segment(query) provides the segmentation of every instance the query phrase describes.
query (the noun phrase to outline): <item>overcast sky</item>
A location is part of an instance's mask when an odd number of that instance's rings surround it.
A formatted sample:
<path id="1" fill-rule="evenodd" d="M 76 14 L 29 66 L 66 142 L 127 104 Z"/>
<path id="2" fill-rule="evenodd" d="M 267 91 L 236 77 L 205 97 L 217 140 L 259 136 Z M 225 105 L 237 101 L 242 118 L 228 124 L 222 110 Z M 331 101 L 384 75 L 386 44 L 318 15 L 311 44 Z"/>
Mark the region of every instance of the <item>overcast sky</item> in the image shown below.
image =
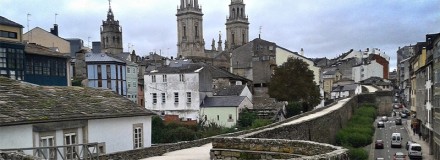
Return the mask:
<path id="1" fill-rule="evenodd" d="M 298 51 L 304 47 L 305 56 L 310 58 L 323 57 L 332 58 L 351 49 L 358 50 L 369 48 L 379 48 L 391 57 L 390 68 L 394 69 L 396 65 L 395 58 L 398 47 L 416 43 L 425 40 L 425 35 L 440 32 L 440 0 L 434 0 L 244 0 L 250 23 L 250 40 L 258 37 L 260 25 L 262 27 L 261 38 L 274 42 L 278 45 L 293 51 Z M 55 22 L 55 13 L 57 13 L 56 22 L 59 26 L 59 36 L 65 38 L 79 38 L 84 40 L 84 45 L 88 47 L 88 41 L 99 41 L 101 23 L 105 20 L 109 6 L 107 0 L 0 0 L 0 15 L 21 24 L 25 27 L 24 32 L 28 30 L 27 16 L 29 12 L 29 29 L 39 27 L 49 31 Z M 112 0 L 111 4 L 115 19 L 120 21 L 123 31 L 124 51 L 128 51 L 129 43 L 133 45 L 130 49 L 135 49 L 137 54 L 145 55 L 154 51 L 162 51 L 162 55 L 169 56 L 176 56 L 177 31 L 176 14 L 180 0 Z M 213 38 L 218 39 L 219 30 L 223 35 L 221 39 L 225 40 L 225 24 L 230 0 L 199 0 L 204 16 L 204 30 L 205 48 L 209 49 Z"/>

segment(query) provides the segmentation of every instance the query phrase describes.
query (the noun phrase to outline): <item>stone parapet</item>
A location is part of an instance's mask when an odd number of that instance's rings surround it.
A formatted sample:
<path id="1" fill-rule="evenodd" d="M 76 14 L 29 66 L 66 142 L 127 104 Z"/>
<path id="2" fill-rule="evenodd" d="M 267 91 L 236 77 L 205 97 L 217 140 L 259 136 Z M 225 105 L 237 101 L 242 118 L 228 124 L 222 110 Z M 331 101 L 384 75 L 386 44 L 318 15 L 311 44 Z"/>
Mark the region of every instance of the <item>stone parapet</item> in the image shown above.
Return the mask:
<path id="1" fill-rule="evenodd" d="M 297 159 L 295 158 L 319 159 L 323 158 L 328 159 L 334 159 L 343 160 L 348 159 L 348 150 L 341 147 L 334 146 L 327 144 L 298 140 L 269 139 L 243 138 L 235 138 L 230 137 L 226 138 L 213 138 L 213 148 L 210 153 L 212 159 Z"/>

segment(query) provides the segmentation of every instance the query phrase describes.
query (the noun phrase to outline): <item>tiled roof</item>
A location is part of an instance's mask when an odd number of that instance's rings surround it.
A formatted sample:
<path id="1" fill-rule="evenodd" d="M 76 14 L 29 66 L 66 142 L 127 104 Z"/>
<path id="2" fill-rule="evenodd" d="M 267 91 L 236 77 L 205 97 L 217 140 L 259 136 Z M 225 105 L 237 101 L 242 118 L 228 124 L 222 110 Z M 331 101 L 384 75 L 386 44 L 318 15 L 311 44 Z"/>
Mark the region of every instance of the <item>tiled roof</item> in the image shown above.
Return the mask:
<path id="1" fill-rule="evenodd" d="M 239 96 L 243 91 L 246 86 L 244 85 L 236 85 L 232 86 L 226 87 L 215 89 L 214 91 L 214 95 L 219 96 Z"/>
<path id="2" fill-rule="evenodd" d="M 203 102 L 202 107 L 238 107 L 241 103 L 246 97 L 244 96 L 216 96 L 212 97 L 206 97 Z"/>
<path id="3" fill-rule="evenodd" d="M 0 24 L 3 25 L 10 26 L 19 27 L 23 28 L 23 26 L 17 23 L 6 18 L 2 16 L 0 16 Z"/>
<path id="4" fill-rule="evenodd" d="M 70 55 L 68 54 L 58 52 L 54 51 L 49 48 L 39 45 L 31 43 L 27 44 L 26 44 L 25 48 L 25 52 L 28 54 L 34 54 L 48 56 L 53 57 L 70 58 Z"/>
<path id="5" fill-rule="evenodd" d="M 117 58 L 111 56 L 105 53 L 86 53 L 85 57 L 85 61 L 88 62 L 114 62 L 125 63 L 124 61 Z"/>
<path id="6" fill-rule="evenodd" d="M 215 79 L 216 78 L 228 78 L 238 80 L 252 81 L 245 78 L 234 74 L 229 72 L 229 71 L 224 70 L 211 65 L 204 64 L 205 67 L 209 69 L 211 73 L 213 78 Z"/>
<path id="7" fill-rule="evenodd" d="M 37 123 L 72 120 L 100 119 L 105 118 L 129 117 L 155 115 L 150 111 L 139 106 L 133 102 L 109 90 L 105 90 L 79 87 L 64 87 L 42 86 L 38 86 L 13 80 L 0 76 L 0 126 Z"/>
<path id="8" fill-rule="evenodd" d="M 187 73 L 192 73 L 198 71 L 198 70 L 203 68 L 204 67 L 200 64 L 186 64 L 188 65 L 183 65 L 179 67 L 171 67 L 167 66 L 163 67 L 160 67 L 155 70 L 152 71 L 146 74 L 163 74 L 165 73 L 170 74 Z"/>

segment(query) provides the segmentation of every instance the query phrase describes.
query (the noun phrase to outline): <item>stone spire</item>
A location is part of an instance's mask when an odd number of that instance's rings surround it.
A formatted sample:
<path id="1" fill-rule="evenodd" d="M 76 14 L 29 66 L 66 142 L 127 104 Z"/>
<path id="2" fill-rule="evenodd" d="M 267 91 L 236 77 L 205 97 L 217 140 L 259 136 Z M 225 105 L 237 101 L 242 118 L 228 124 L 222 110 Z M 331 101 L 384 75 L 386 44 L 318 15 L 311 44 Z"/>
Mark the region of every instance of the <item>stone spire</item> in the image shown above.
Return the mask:
<path id="1" fill-rule="evenodd" d="M 215 41 L 213 37 L 211 47 L 212 47 L 211 50 L 215 51 L 216 50 L 215 45 Z"/>
<path id="2" fill-rule="evenodd" d="M 123 52 L 122 30 L 122 28 L 119 24 L 119 21 L 118 21 L 114 19 L 114 15 L 111 8 L 111 1 L 109 0 L 109 9 L 107 15 L 107 20 L 102 22 L 102 25 L 100 30 L 101 36 L 101 50 L 104 52 L 109 53 L 115 55 Z"/>
<path id="3" fill-rule="evenodd" d="M 218 46 L 217 48 L 219 52 L 222 52 L 223 51 L 222 46 L 221 32 L 222 31 L 219 31 L 219 35 Z"/>
<path id="4" fill-rule="evenodd" d="M 107 15 L 107 21 L 114 21 L 114 15 L 111 8 L 111 0 L 108 0 L 109 4 L 109 9 Z"/>

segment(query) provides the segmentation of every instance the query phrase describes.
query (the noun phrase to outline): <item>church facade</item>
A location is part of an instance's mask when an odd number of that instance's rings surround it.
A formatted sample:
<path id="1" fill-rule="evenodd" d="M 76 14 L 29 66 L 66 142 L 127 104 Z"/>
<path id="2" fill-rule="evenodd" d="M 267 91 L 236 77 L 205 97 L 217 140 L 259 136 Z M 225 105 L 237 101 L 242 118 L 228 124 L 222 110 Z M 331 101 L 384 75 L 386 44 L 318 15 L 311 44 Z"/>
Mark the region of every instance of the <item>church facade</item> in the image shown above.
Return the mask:
<path id="1" fill-rule="evenodd" d="M 178 50 L 177 57 L 180 58 L 191 59 L 197 61 L 201 61 L 223 68 L 228 69 L 230 65 L 229 63 L 230 51 L 249 42 L 249 22 L 245 10 L 245 5 L 243 0 L 231 0 L 231 4 L 229 6 L 229 14 L 226 20 L 226 39 L 223 46 L 220 32 L 216 48 L 216 43 L 214 39 L 212 40 L 211 49 L 205 49 L 205 41 L 203 37 L 203 12 L 197 0 L 181 0 L 180 5 L 177 10 L 177 25 L 178 37 L 177 46 Z"/>

